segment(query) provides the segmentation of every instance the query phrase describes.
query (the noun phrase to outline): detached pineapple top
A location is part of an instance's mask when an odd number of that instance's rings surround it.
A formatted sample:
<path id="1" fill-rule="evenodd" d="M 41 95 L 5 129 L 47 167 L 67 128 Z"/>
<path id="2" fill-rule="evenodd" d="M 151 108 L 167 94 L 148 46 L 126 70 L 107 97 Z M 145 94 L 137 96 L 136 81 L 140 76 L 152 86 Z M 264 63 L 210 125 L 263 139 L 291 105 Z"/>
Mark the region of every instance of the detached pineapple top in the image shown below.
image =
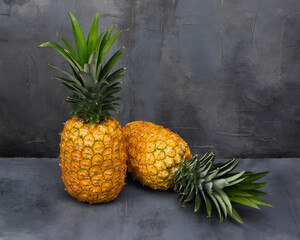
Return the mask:
<path id="1" fill-rule="evenodd" d="M 49 64 L 49 66 L 62 73 L 67 77 L 53 77 L 61 82 L 61 84 L 68 88 L 73 94 L 67 97 L 66 101 L 72 103 L 72 109 L 71 114 L 77 116 L 83 121 L 88 122 L 92 125 L 103 122 L 110 116 L 112 111 L 116 111 L 120 97 L 115 96 L 121 89 L 119 79 L 124 76 L 124 67 L 117 70 L 111 73 L 113 66 L 123 55 L 123 47 L 116 51 L 110 59 L 104 63 L 104 58 L 110 47 L 124 30 L 119 31 L 114 35 L 112 35 L 113 25 L 106 30 L 98 34 L 99 13 L 96 14 L 89 32 L 87 39 L 86 39 L 78 22 L 71 12 L 69 12 L 77 53 L 65 39 L 61 35 L 57 34 L 65 48 L 53 42 L 45 42 L 38 47 L 53 47 L 67 60 L 72 70 L 72 74 L 64 70 Z"/>

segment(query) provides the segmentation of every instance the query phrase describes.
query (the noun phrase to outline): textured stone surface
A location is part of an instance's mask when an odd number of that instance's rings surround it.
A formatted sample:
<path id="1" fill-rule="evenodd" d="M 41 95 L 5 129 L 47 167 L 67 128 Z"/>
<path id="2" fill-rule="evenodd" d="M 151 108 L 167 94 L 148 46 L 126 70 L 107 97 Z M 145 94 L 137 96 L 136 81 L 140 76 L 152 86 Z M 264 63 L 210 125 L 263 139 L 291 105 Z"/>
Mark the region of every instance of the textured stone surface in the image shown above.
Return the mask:
<path id="1" fill-rule="evenodd" d="M 68 67 L 61 56 L 51 49 L 36 49 L 37 44 L 47 41 L 59 41 L 54 33 L 59 32 L 68 40 L 73 39 L 66 10 L 72 11 L 87 32 L 96 11 L 101 10 L 101 27 L 106 29 L 111 23 L 118 24 L 118 29 L 131 28 L 118 41 L 115 48 L 124 45 L 127 50 L 119 66 L 127 65 L 127 73 L 124 79 L 123 103 L 116 118 L 123 125 L 129 121 L 138 120 L 153 121 L 177 132 L 188 142 L 193 151 L 203 152 L 214 147 L 218 156 L 258 156 L 262 157 L 279 156 L 299 156 L 300 128 L 300 77 L 300 0 L 253 0 L 249 1 L 235 0 L 101 0 L 78 1 L 68 0 L 61 1 L 47 0 L 0 0 L 0 78 L 1 82 L 0 95 L 0 156 L 11 156 L 58 157 L 59 132 L 63 129 L 63 124 L 69 117 L 69 106 L 62 103 L 67 94 L 66 90 L 49 77 L 58 74 L 48 67 L 47 62 L 63 67 Z"/>
<path id="2" fill-rule="evenodd" d="M 65 192 L 57 159 L 11 159 L 1 158 L 0 163 L 0 240 L 14 240 L 18 239 L 27 240 L 55 240 L 59 239 L 72 240 L 100 239 L 105 240 L 118 239 L 169 240 L 185 239 L 190 240 L 198 239 L 207 240 L 221 239 L 240 240 L 269 240 L 273 239 L 288 240 L 296 240 L 300 238 L 300 194 L 298 190 L 300 186 L 299 178 L 300 174 L 300 159 L 242 159 L 237 170 L 245 170 L 260 171 L 271 170 L 270 174 L 264 178 L 270 183 L 263 189 L 271 194 L 264 197 L 273 204 L 275 208 L 262 207 L 261 211 L 244 207 L 236 207 L 244 221 L 244 226 L 230 220 L 224 223 L 219 223 L 216 216 L 210 219 L 201 214 L 194 214 L 192 208 L 184 208 L 180 206 L 176 198 L 176 193 L 169 191 L 165 192 L 152 190 L 130 180 L 126 184 L 118 198 L 108 204 L 91 205 L 77 201 Z"/>

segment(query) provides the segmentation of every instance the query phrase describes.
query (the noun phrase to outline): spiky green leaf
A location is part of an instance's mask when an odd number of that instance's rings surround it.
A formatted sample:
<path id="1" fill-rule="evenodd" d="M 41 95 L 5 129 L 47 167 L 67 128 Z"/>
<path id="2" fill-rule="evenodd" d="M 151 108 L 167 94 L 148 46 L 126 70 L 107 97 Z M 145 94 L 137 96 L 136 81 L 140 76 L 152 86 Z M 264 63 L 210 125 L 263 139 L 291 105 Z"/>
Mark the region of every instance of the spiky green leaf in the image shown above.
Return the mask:
<path id="1" fill-rule="evenodd" d="M 81 66 L 75 61 L 72 59 L 71 55 L 68 54 L 62 47 L 57 44 L 53 42 L 46 42 L 44 43 L 39 45 L 40 48 L 45 47 L 51 47 L 57 50 L 69 63 L 75 70 L 79 72 L 81 70 L 82 70 Z"/>
<path id="2" fill-rule="evenodd" d="M 249 200 L 258 205 L 266 206 L 271 207 L 273 207 L 271 204 L 264 200 L 256 196 L 255 196 L 248 197 Z"/>
<path id="3" fill-rule="evenodd" d="M 81 28 L 77 20 L 71 12 L 68 12 L 72 27 L 73 33 L 74 38 L 77 51 L 80 63 L 83 68 L 84 65 L 88 60 L 89 55 L 88 57 L 87 45 L 85 37 Z"/>
<path id="4" fill-rule="evenodd" d="M 90 29 L 87 42 L 87 54 L 89 58 L 90 56 L 95 49 L 97 44 L 98 36 L 98 28 L 99 16 L 99 12 L 97 12 L 93 20 L 93 22 Z"/>
<path id="5" fill-rule="evenodd" d="M 261 178 L 265 176 L 270 172 L 268 171 L 264 172 L 262 172 L 254 174 L 249 174 L 251 175 L 247 176 L 243 182 L 244 183 L 250 183 Z"/>
<path id="6" fill-rule="evenodd" d="M 77 55 L 76 54 L 76 53 L 70 44 L 58 33 L 56 35 L 58 36 L 65 46 L 69 52 L 72 57 L 77 61 L 79 61 L 79 59 Z"/>
<path id="7" fill-rule="evenodd" d="M 195 200 L 194 208 L 194 212 L 198 212 L 200 208 L 201 204 L 201 198 L 199 194 L 200 193 L 196 193 Z"/>
<path id="8" fill-rule="evenodd" d="M 104 48 L 100 49 L 98 62 L 99 67 L 101 65 L 104 59 L 104 57 L 111 46 L 119 36 L 124 30 L 120 30 L 122 31 L 117 32 L 114 36 L 109 39 L 103 47 Z"/>
<path id="9" fill-rule="evenodd" d="M 233 203 L 234 202 L 247 206 L 258 209 L 260 209 L 254 202 L 245 197 L 230 197 L 230 199 Z"/>
<path id="10" fill-rule="evenodd" d="M 243 224 L 243 221 L 237 212 L 233 207 L 232 209 L 232 213 L 229 213 L 230 216 L 238 222 L 242 224 Z"/>

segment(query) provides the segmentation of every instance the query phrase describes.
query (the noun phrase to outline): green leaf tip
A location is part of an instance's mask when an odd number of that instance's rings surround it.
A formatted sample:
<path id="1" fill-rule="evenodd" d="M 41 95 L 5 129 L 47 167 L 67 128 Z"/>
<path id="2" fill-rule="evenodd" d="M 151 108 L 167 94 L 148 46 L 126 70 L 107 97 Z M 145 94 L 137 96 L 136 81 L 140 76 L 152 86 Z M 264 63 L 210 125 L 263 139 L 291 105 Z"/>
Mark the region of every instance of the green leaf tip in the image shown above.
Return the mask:
<path id="1" fill-rule="evenodd" d="M 38 44 L 38 48 L 47 47 L 49 46 L 49 42 L 44 42 L 46 43 L 43 43 L 39 45 Z"/>

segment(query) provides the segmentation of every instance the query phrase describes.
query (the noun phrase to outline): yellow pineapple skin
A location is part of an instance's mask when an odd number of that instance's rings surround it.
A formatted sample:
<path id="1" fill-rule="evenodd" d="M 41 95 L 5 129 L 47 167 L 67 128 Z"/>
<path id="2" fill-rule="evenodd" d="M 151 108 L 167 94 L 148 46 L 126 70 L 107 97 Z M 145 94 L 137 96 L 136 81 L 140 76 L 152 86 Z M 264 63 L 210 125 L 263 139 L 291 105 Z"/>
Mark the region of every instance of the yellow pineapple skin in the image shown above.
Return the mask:
<path id="1" fill-rule="evenodd" d="M 62 172 L 62 178 L 66 189 L 69 194 L 81 201 L 91 203 L 102 203 L 111 201 L 117 197 L 125 183 L 126 169 L 126 155 L 122 129 L 120 125 L 114 118 L 110 117 L 103 123 L 92 126 L 88 123 L 83 122 L 78 117 L 74 117 L 67 121 L 61 134 L 60 151 L 60 156 L 61 160 L 60 165 Z"/>
<path id="2" fill-rule="evenodd" d="M 136 121 L 129 123 L 123 127 L 124 136 L 127 152 L 127 160 L 128 170 L 132 177 L 136 179 L 144 185 L 154 189 L 165 190 L 174 187 L 174 180 L 173 176 L 179 166 L 183 161 L 191 156 L 190 148 L 186 142 L 177 134 L 168 129 L 150 122 L 142 121 Z"/>

